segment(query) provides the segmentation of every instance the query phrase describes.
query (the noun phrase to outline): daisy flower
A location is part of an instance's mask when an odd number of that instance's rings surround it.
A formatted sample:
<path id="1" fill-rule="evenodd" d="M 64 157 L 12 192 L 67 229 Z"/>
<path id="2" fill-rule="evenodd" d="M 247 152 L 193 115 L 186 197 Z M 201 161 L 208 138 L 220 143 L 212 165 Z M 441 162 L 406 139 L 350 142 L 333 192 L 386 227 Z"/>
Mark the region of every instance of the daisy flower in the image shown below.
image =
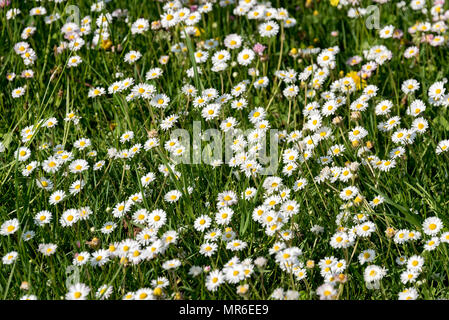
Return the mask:
<path id="1" fill-rule="evenodd" d="M 247 66 L 252 62 L 255 56 L 255 54 L 253 50 L 246 48 L 245 47 L 237 56 L 237 61 L 240 65 Z"/>
<path id="2" fill-rule="evenodd" d="M 178 201 L 182 194 L 180 191 L 176 190 L 172 190 L 165 194 L 164 199 L 165 201 L 170 202 L 174 202 Z"/>
<path id="3" fill-rule="evenodd" d="M 132 50 L 125 55 L 124 60 L 126 62 L 130 64 L 132 64 L 137 61 L 142 57 L 142 54 L 138 51 Z"/>
<path id="4" fill-rule="evenodd" d="M 209 257 L 213 255 L 216 251 L 218 247 L 218 245 L 212 242 L 206 242 L 200 246 L 200 254 L 205 255 L 203 256 Z"/>
<path id="5" fill-rule="evenodd" d="M 224 45 L 229 49 L 236 49 L 241 47 L 243 41 L 241 36 L 236 34 L 230 34 L 226 36 L 224 40 Z"/>
<path id="6" fill-rule="evenodd" d="M 195 230 L 202 232 L 209 228 L 211 224 L 211 218 L 205 215 L 202 215 L 195 220 L 194 225 Z"/>
<path id="7" fill-rule="evenodd" d="M 89 89 L 88 96 L 89 98 L 93 98 L 104 95 L 106 91 L 103 87 L 97 87 Z"/>
<path id="8" fill-rule="evenodd" d="M 267 21 L 267 22 L 260 24 L 258 28 L 259 34 L 263 37 L 271 37 L 276 36 L 279 30 L 279 25 L 274 21 Z"/>
<path id="9" fill-rule="evenodd" d="M 62 190 L 57 190 L 50 195 L 49 199 L 49 203 L 52 205 L 54 205 L 60 202 L 64 199 L 66 195 L 64 191 Z"/>
<path id="10" fill-rule="evenodd" d="M 13 89 L 12 93 L 12 97 L 14 98 L 18 98 L 24 95 L 26 90 L 25 91 L 26 87 L 19 87 L 14 89 Z"/>
<path id="11" fill-rule="evenodd" d="M 163 72 L 161 68 L 157 68 L 157 67 L 149 70 L 146 74 L 146 80 L 151 80 L 159 78 L 162 74 Z"/>
<path id="12" fill-rule="evenodd" d="M 443 228 L 443 224 L 441 220 L 437 217 L 430 217 L 424 220 L 422 225 L 423 227 L 423 231 L 425 234 L 433 236 L 439 233 L 439 231 Z"/>
<path id="13" fill-rule="evenodd" d="M 386 26 L 379 31 L 379 37 L 384 39 L 389 38 L 390 38 L 394 35 L 393 34 L 395 27 L 393 25 L 389 25 L 387 26 Z"/>
<path id="14" fill-rule="evenodd" d="M 131 33 L 134 34 L 143 34 L 144 32 L 149 30 L 149 22 L 148 20 L 143 18 L 138 18 L 131 26 Z"/>
<path id="15" fill-rule="evenodd" d="M 8 220 L 3 223 L 0 227 L 0 234 L 5 236 L 8 235 L 14 234 L 18 229 L 19 227 L 19 222 L 17 218 L 13 218 L 15 219 Z"/>
<path id="16" fill-rule="evenodd" d="M 214 292 L 218 289 L 219 286 L 224 283 L 225 279 L 223 272 L 219 270 L 213 270 L 207 275 L 206 280 L 206 286 L 207 290 Z"/>
<path id="17" fill-rule="evenodd" d="M 87 161 L 83 159 L 79 159 L 72 161 L 69 166 L 69 169 L 71 173 L 80 173 L 89 169 L 89 165 Z"/>
<path id="18" fill-rule="evenodd" d="M 56 252 L 57 246 L 56 244 L 49 243 L 47 244 L 39 244 L 38 249 L 38 251 L 42 253 L 45 256 L 49 256 L 55 253 Z"/>
<path id="19" fill-rule="evenodd" d="M 67 301 L 68 300 L 86 300 L 88 295 L 90 291 L 90 288 L 86 285 L 82 283 L 77 283 L 75 284 L 70 286 L 67 293 L 65 297 Z"/>

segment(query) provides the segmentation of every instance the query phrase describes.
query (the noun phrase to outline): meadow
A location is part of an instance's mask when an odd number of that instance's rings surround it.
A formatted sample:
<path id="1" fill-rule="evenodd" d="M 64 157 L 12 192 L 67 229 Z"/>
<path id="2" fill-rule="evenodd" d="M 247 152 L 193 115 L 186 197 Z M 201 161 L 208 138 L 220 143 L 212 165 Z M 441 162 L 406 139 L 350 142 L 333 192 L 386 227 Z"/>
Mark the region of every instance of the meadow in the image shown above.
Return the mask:
<path id="1" fill-rule="evenodd" d="M 158 299 L 395 300 L 449 299 L 449 179 L 448 46 L 449 4 L 444 0 L 353 0 L 259 1 L 255 0 L 175 1 L 0 0 L 0 204 L 0 300 L 154 300 Z"/>

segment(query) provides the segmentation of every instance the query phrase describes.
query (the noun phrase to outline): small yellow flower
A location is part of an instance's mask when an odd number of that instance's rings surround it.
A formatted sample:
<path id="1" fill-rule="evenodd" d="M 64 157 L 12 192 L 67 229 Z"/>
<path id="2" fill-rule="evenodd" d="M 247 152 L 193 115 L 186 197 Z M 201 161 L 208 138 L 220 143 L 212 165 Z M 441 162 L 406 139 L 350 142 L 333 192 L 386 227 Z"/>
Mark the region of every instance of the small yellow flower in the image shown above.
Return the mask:
<path id="1" fill-rule="evenodd" d="M 153 291 L 153 295 L 156 296 L 161 296 L 162 294 L 163 293 L 161 288 L 160 287 L 156 287 Z"/>
<path id="2" fill-rule="evenodd" d="M 110 40 L 102 40 L 101 46 L 104 50 L 108 50 L 112 45 L 112 41 Z"/>
<path id="3" fill-rule="evenodd" d="M 339 2 L 339 0 L 330 0 L 330 2 L 331 6 L 335 6 L 334 7 L 338 6 Z"/>
<path id="4" fill-rule="evenodd" d="M 360 77 L 355 71 L 352 71 L 346 74 L 347 77 L 351 77 L 355 83 L 357 87 L 357 90 L 359 90 L 363 88 L 367 85 L 365 80 Z"/>

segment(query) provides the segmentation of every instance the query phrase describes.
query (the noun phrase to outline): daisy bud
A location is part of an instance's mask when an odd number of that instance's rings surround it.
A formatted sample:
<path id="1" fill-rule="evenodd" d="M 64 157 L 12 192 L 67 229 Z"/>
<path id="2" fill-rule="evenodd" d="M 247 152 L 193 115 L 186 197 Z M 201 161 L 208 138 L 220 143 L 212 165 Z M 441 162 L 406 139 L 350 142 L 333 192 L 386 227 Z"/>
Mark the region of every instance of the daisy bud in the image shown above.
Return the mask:
<path id="1" fill-rule="evenodd" d="M 356 112 L 352 112 L 351 115 L 351 120 L 356 121 L 360 119 L 361 119 L 361 112 L 359 111 L 354 111 Z"/>
<path id="2" fill-rule="evenodd" d="M 266 48 L 267 47 L 259 43 L 256 43 L 253 47 L 253 51 L 259 55 L 262 55 L 263 52 Z"/>
<path id="3" fill-rule="evenodd" d="M 345 283 L 347 280 L 347 278 L 345 274 L 342 273 L 338 275 L 337 280 L 338 281 L 341 283 Z"/>
<path id="4" fill-rule="evenodd" d="M 315 267 L 315 263 L 314 260 L 308 260 L 306 263 L 306 267 L 309 269 L 313 269 Z"/>
<path id="5" fill-rule="evenodd" d="M 393 238 L 396 233 L 397 232 L 393 229 L 395 228 L 389 227 L 388 227 L 385 232 L 387 237 L 389 238 Z"/>
<path id="6" fill-rule="evenodd" d="M 342 118 L 341 116 L 337 116 L 332 119 L 332 123 L 335 125 L 337 125 L 341 124 L 343 119 Z"/>
<path id="7" fill-rule="evenodd" d="M 360 164 L 356 162 L 352 162 L 349 166 L 349 167 L 352 172 L 356 172 L 358 169 L 359 165 Z"/>
<path id="8" fill-rule="evenodd" d="M 254 263 L 257 267 L 262 268 L 266 265 L 267 261 L 267 259 L 263 257 L 259 257 L 254 260 Z"/>
<path id="9" fill-rule="evenodd" d="M 0 7 L 3 8 L 9 5 L 10 5 L 10 1 L 8 0 L 1 0 L 0 3 Z"/>
<path id="10" fill-rule="evenodd" d="M 169 57 L 170 56 L 161 56 L 159 60 L 159 63 L 164 65 L 168 63 Z"/>
<path id="11" fill-rule="evenodd" d="M 407 101 L 407 99 L 408 95 L 406 94 L 401 100 L 400 104 L 402 105 L 406 105 Z"/>
<path id="12" fill-rule="evenodd" d="M 174 298 L 176 300 L 183 300 L 183 297 L 181 292 L 176 292 Z"/>
<path id="13" fill-rule="evenodd" d="M 100 240 L 98 238 L 94 237 L 91 241 L 86 241 L 86 244 L 91 248 L 95 248 L 100 244 Z M 93 227 L 91 229 L 92 232 L 92 229 L 96 229 Z"/>
<path id="14" fill-rule="evenodd" d="M 366 142 L 366 147 L 369 149 L 373 148 L 374 145 L 373 142 L 369 141 Z"/>
<path id="15" fill-rule="evenodd" d="M 269 57 L 266 53 L 265 55 L 261 55 L 260 57 L 260 61 L 263 62 L 267 61 Z"/>
<path id="16" fill-rule="evenodd" d="M 242 296 L 246 295 L 247 294 L 249 289 L 249 285 L 247 284 L 243 285 L 241 285 L 237 287 L 237 294 L 241 295 Z"/>
<path id="17" fill-rule="evenodd" d="M 154 30 L 159 30 L 161 27 L 161 22 L 159 21 L 153 21 L 151 24 L 151 29 Z"/>
<path id="18" fill-rule="evenodd" d="M 153 291 L 153 295 L 157 297 L 162 296 L 163 292 L 161 288 L 160 287 L 156 287 Z"/>
<path id="19" fill-rule="evenodd" d="M 360 195 L 357 195 L 353 201 L 356 205 L 361 204 L 364 198 L 364 197 Z"/>
<path id="20" fill-rule="evenodd" d="M 24 281 L 23 281 L 20 286 L 20 289 L 23 290 L 29 290 L 30 288 L 30 286 L 28 282 Z"/>
<path id="21" fill-rule="evenodd" d="M 147 134 L 149 138 L 154 138 L 158 137 L 158 133 L 157 130 L 154 129 L 149 131 L 148 130 Z"/>

